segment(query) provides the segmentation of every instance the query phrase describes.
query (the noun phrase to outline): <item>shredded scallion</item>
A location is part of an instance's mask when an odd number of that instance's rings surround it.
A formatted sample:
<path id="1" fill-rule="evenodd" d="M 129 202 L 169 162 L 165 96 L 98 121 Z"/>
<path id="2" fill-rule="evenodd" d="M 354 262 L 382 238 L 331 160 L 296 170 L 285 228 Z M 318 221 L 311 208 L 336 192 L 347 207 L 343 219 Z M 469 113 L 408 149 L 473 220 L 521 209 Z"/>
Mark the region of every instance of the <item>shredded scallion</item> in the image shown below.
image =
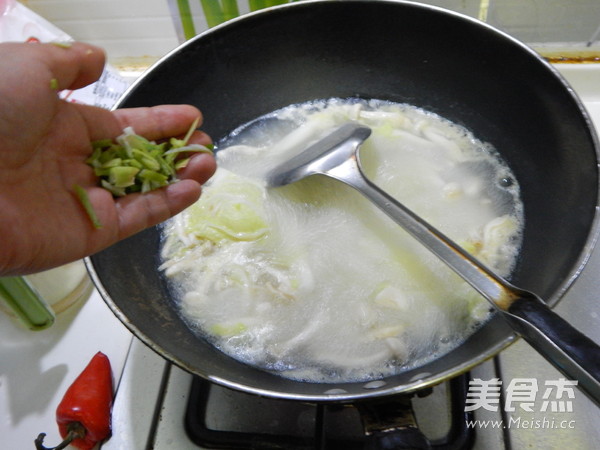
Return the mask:
<path id="1" fill-rule="evenodd" d="M 120 197 L 133 193 L 139 192 L 143 193 L 166 186 L 178 181 L 177 171 L 185 166 L 190 158 L 180 158 L 181 154 L 188 153 L 212 153 L 212 149 L 202 145 L 188 143 L 194 131 L 198 127 L 198 118 L 192 125 L 183 139 L 172 138 L 162 143 L 156 143 L 136 134 L 132 128 L 128 127 L 115 141 L 107 139 L 92 142 L 93 153 L 85 162 L 94 169 L 95 176 L 99 177 L 99 186 L 109 191 L 115 197 Z M 73 189 L 96 229 L 102 227 L 85 189 L 77 185 Z"/>

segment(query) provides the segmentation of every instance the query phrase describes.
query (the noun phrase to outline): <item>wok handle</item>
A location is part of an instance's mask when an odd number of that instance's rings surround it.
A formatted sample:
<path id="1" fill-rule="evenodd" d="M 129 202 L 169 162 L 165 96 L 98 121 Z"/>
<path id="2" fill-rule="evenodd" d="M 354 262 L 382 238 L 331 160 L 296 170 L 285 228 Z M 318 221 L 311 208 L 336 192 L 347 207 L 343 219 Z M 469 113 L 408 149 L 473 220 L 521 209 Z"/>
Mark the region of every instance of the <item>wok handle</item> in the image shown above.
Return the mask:
<path id="1" fill-rule="evenodd" d="M 585 392 L 590 399 L 600 406 L 600 346 L 576 329 L 554 312 L 541 300 L 532 294 L 514 300 L 507 312 L 503 312 L 504 317 L 523 338 L 563 374 L 570 380 L 577 380 L 579 388 Z"/>

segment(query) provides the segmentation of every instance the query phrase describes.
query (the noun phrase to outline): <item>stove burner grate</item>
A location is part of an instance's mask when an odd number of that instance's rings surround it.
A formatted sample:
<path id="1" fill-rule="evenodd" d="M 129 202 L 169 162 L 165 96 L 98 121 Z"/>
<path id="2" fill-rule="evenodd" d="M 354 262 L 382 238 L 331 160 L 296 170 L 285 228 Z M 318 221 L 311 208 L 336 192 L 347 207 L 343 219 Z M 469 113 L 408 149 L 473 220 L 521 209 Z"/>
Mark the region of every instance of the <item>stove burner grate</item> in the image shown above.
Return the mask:
<path id="1" fill-rule="evenodd" d="M 475 430 L 466 426 L 467 421 L 472 420 L 472 413 L 464 411 L 469 375 L 464 374 L 447 382 L 450 425 L 446 435 L 442 438 L 430 441 L 417 429 L 403 429 L 390 440 L 384 432 L 379 439 L 366 437 L 361 417 L 362 405 L 319 404 L 277 399 L 264 398 L 219 387 L 198 377 L 194 377 L 186 411 L 185 426 L 187 434 L 192 442 L 202 448 L 236 450 L 259 449 L 312 450 L 327 450 L 334 449 L 355 450 L 376 449 L 383 443 L 388 449 L 423 448 L 438 450 L 455 450 L 472 449 L 475 437 Z M 396 412 L 404 407 L 398 405 L 397 400 L 408 404 L 408 413 L 413 414 L 408 396 L 399 396 L 386 400 L 381 406 L 377 403 L 368 403 L 368 411 L 378 410 L 376 417 L 392 410 Z M 420 437 L 418 447 L 414 443 L 414 436 Z"/>

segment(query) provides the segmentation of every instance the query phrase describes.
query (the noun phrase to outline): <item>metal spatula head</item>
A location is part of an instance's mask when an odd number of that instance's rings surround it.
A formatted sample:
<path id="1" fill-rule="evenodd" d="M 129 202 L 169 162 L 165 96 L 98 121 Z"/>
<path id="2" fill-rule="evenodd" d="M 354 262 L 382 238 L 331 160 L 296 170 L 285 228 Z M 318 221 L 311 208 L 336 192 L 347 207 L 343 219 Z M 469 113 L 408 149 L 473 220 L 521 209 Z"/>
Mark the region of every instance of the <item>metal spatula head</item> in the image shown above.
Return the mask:
<path id="1" fill-rule="evenodd" d="M 318 141 L 296 156 L 284 162 L 268 172 L 265 178 L 268 187 L 274 187 L 286 185 L 300 180 L 310 175 L 317 174 L 322 174 L 338 166 L 349 159 L 355 157 L 356 149 L 371 135 L 371 129 L 356 123 L 347 123 Z"/>

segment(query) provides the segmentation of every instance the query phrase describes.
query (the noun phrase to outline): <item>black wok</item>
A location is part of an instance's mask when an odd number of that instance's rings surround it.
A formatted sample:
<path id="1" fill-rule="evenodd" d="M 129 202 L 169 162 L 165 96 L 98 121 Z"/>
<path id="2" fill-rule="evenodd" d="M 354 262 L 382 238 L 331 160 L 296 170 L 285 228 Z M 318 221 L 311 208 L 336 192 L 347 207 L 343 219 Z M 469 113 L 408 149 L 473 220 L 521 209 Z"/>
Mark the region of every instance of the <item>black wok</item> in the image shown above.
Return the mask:
<path id="1" fill-rule="evenodd" d="M 530 49 L 510 37 L 478 21 L 434 7 L 395 1 L 319 1 L 295 3 L 251 14 L 211 30 L 185 43 L 148 70 L 120 100 L 118 107 L 132 107 L 171 103 L 192 103 L 205 113 L 204 129 L 216 140 L 247 121 L 289 104 L 327 97 L 362 97 L 404 102 L 422 107 L 467 127 L 481 140 L 492 143 L 512 168 L 521 186 L 526 218 L 522 252 L 510 281 L 555 304 L 582 270 L 595 239 L 598 198 L 597 142 L 590 121 L 577 98 L 554 69 Z M 250 367 L 223 354 L 191 332 L 171 306 L 171 295 L 167 282 L 159 272 L 159 230 L 154 227 L 89 258 L 88 265 L 98 289 L 112 310 L 139 338 L 164 357 L 183 368 L 219 384 L 262 395 L 318 401 L 346 401 L 413 391 L 436 383 L 463 372 L 488 359 L 515 340 L 514 334 L 500 317 L 494 317 L 461 346 L 430 364 L 387 378 L 377 385 L 360 383 L 322 384 L 293 381 Z"/>

